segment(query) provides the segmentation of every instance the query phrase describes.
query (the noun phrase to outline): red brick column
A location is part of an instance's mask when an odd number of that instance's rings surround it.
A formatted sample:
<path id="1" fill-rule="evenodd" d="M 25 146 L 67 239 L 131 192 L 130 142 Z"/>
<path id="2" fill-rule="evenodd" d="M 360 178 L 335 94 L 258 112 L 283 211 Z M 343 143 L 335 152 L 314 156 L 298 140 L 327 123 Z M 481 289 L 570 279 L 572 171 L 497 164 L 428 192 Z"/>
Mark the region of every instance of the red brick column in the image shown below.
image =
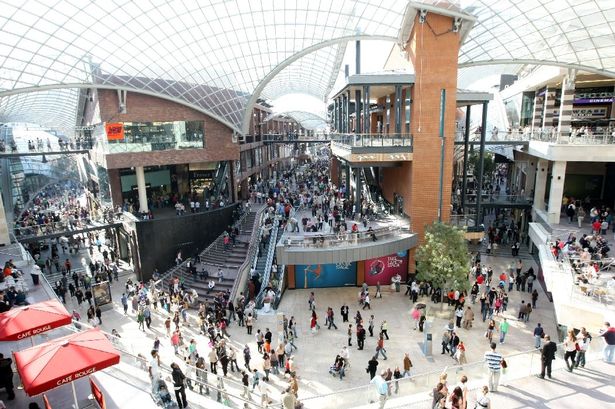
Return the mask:
<path id="1" fill-rule="evenodd" d="M 411 176 L 406 180 L 412 184 L 410 198 L 405 198 L 404 206 L 406 211 L 412 218 L 412 227 L 419 235 L 419 240 L 422 241 L 425 226 L 438 218 L 441 142 L 439 136 L 440 97 L 442 88 L 446 90 L 446 103 L 444 133 L 446 138 L 445 149 L 443 191 L 442 220 L 447 221 L 450 217 L 450 208 L 453 156 L 459 41 L 459 33 L 450 32 L 453 25 L 453 18 L 428 12 L 425 23 L 419 23 L 417 15 L 405 49 L 415 69 L 416 80 L 412 92 L 411 132 L 414 136 L 413 157 Z"/>

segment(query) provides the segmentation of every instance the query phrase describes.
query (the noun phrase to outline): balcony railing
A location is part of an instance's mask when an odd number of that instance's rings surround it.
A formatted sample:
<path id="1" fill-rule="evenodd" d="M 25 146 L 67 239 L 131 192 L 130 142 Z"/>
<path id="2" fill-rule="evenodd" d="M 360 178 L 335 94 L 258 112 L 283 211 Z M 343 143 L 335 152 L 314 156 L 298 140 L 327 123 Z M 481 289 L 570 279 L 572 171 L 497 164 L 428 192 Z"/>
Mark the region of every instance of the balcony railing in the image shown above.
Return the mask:
<path id="1" fill-rule="evenodd" d="M 615 143 L 615 134 L 607 131 L 599 132 L 581 132 L 575 131 L 571 132 L 558 132 L 554 129 L 542 129 L 533 131 L 528 130 L 520 131 L 517 130 L 505 131 L 498 130 L 497 132 L 489 131 L 486 139 L 491 142 L 498 141 L 517 141 L 521 142 L 538 141 L 560 144 L 593 145 L 603 145 Z M 455 140 L 458 142 L 464 142 L 464 132 L 457 132 Z M 474 142 L 480 139 L 480 133 L 471 133 L 469 139 Z"/>
<path id="2" fill-rule="evenodd" d="M 331 141 L 353 147 L 413 147 L 413 139 L 412 135 L 396 134 L 363 134 L 359 133 L 341 134 L 330 134 Z"/>
<path id="3" fill-rule="evenodd" d="M 311 233 L 304 233 L 304 235 L 294 235 L 288 232 L 282 237 L 281 242 L 285 247 L 293 248 L 314 248 L 337 247 L 347 247 L 385 240 L 399 238 L 399 234 L 411 234 L 411 228 L 404 226 L 394 226 L 352 233 L 352 232 L 333 234 Z"/>

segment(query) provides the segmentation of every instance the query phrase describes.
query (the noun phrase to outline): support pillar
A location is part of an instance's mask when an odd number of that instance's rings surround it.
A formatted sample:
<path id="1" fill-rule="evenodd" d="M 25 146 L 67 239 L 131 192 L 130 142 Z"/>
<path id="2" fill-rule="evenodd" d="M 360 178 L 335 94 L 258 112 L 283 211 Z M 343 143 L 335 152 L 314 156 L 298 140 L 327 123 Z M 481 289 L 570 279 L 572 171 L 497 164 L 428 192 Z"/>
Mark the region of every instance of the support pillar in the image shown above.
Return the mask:
<path id="1" fill-rule="evenodd" d="M 333 100 L 332 119 L 332 124 L 335 131 L 335 132 L 339 132 L 339 130 L 337 122 L 337 98 Z"/>
<path id="2" fill-rule="evenodd" d="M 342 111 L 341 125 L 342 133 L 347 133 L 347 106 L 348 106 L 346 93 L 345 95 L 344 93 L 341 100 L 342 104 L 342 108 L 341 113 Z"/>
<path id="3" fill-rule="evenodd" d="M 362 168 L 358 167 L 354 170 L 356 171 L 355 182 L 355 209 L 356 213 L 360 213 L 361 209 L 361 193 L 362 187 L 361 176 L 361 172 Z"/>
<path id="4" fill-rule="evenodd" d="M 556 94 L 555 89 L 547 89 L 545 93 L 545 107 L 542 126 L 543 130 L 549 130 L 553 128 L 553 118 L 555 109 L 555 100 Z"/>
<path id="5" fill-rule="evenodd" d="M 337 101 L 337 123 L 336 128 L 338 133 L 342 133 L 342 98 L 338 96 L 335 100 Z"/>
<path id="6" fill-rule="evenodd" d="M 143 166 L 137 166 L 135 168 L 137 183 L 139 202 L 139 211 L 143 213 L 144 212 L 148 212 L 147 196 L 145 179 Z"/>
<path id="7" fill-rule="evenodd" d="M 545 88 L 544 95 L 539 97 L 540 92 L 539 90 L 535 92 L 534 107 L 533 105 L 532 133 L 536 133 L 542 126 L 543 122 L 542 118 L 543 118 L 544 105 L 546 96 L 548 89 Z"/>
<path id="8" fill-rule="evenodd" d="M 562 84 L 562 90 L 559 110 L 558 133 L 559 137 L 569 137 L 571 134 L 571 125 L 575 88 L 576 70 L 569 70 L 568 74 Z"/>
<path id="9" fill-rule="evenodd" d="M 354 108 L 355 116 L 354 133 L 361 133 L 361 129 L 362 124 L 361 115 L 362 108 L 361 91 L 362 90 L 358 89 L 356 90 L 355 91 L 355 110 Z"/>
<path id="10" fill-rule="evenodd" d="M 543 159 L 538 160 L 535 180 L 534 195 L 533 206 L 536 210 L 545 211 L 545 197 L 546 187 L 548 168 L 548 161 Z"/>
<path id="11" fill-rule="evenodd" d="M 370 86 L 366 84 L 363 88 L 363 118 L 362 125 L 363 123 L 363 128 L 362 132 L 366 134 L 371 133 L 370 112 Z"/>
<path id="12" fill-rule="evenodd" d="M 5 212 L 2 195 L 0 195 L 0 246 L 8 245 L 10 244 L 9 229 L 6 212 Z"/>
<path id="13" fill-rule="evenodd" d="M 395 119 L 394 128 L 397 135 L 401 135 L 401 120 L 402 90 L 402 86 L 398 84 L 395 87 L 394 105 Z"/>
<path id="14" fill-rule="evenodd" d="M 480 144 L 479 159 L 479 165 L 477 193 L 475 222 L 475 226 L 479 226 L 482 222 L 483 218 L 481 213 L 482 209 L 481 205 L 482 199 L 483 180 L 484 164 L 484 158 L 487 120 L 488 102 L 484 102 L 483 105 L 482 115 L 481 132 Z"/>
<path id="15" fill-rule="evenodd" d="M 561 214 L 562 199 L 563 197 L 567 161 L 554 161 L 552 168 L 550 190 L 548 208 L 548 222 L 551 224 L 555 224 L 559 223 Z"/>
<path id="16" fill-rule="evenodd" d="M 467 187 L 467 178 L 468 162 L 469 140 L 471 117 L 471 105 L 467 105 L 466 109 L 466 113 L 464 135 L 464 140 L 463 163 L 463 175 L 461 197 L 461 209 L 465 215 L 465 203 Z"/>
<path id="17" fill-rule="evenodd" d="M 351 197 L 350 179 L 351 175 L 351 169 L 350 165 L 346 162 L 345 169 L 345 176 L 346 194 L 345 196 L 347 199 Z"/>
<path id="18" fill-rule="evenodd" d="M 345 121 L 346 123 L 345 130 L 346 134 L 351 132 L 350 121 L 350 111 L 351 97 L 351 93 L 349 89 L 346 94 L 346 98 L 345 117 Z"/>

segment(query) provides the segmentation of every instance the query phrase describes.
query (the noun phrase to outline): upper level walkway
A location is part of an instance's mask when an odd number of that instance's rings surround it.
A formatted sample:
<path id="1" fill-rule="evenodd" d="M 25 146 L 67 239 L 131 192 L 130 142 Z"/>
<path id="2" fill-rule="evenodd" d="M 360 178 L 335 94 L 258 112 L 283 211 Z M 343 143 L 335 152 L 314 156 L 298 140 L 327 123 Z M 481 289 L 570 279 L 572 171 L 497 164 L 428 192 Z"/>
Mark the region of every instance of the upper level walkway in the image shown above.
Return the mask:
<path id="1" fill-rule="evenodd" d="M 302 220 L 307 219 L 309 226 L 313 223 L 310 210 L 303 210 L 296 213 L 295 218 L 299 223 L 298 230 L 292 231 L 289 222 L 288 229 L 283 235 L 277 246 L 276 255 L 279 264 L 294 265 L 321 263 L 345 263 L 385 256 L 410 249 L 416 246 L 418 242 L 417 234 L 412 233 L 409 219 L 393 215 L 382 215 L 368 222 L 366 227 L 363 223 L 353 220 L 346 220 L 347 232 L 343 233 L 333 233 L 328 223 L 322 230 L 314 232 L 305 231 L 302 225 Z M 359 228 L 356 233 L 351 232 L 353 224 Z"/>

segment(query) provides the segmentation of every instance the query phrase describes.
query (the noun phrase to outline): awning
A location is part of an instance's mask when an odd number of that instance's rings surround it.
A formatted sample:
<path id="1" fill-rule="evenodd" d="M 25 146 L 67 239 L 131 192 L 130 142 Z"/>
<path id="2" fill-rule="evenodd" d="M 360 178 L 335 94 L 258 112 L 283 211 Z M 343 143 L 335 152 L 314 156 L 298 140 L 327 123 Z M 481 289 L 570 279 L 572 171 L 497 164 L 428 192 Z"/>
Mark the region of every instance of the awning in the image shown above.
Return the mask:
<path id="1" fill-rule="evenodd" d="M 26 306 L 12 309 L 4 313 L 0 314 L 0 341 L 15 341 L 30 337 L 72 323 L 72 316 L 60 302 L 55 299 Z"/>
<path id="2" fill-rule="evenodd" d="M 85 377 L 110 366 L 117 364 L 120 360 L 120 356 L 111 343 L 99 329 L 92 329 L 65 337 L 64 337 L 18 352 L 14 353 L 16 367 L 21 379 L 24 389 L 29 396 L 33 396 L 72 382 L 80 378 Z"/>

